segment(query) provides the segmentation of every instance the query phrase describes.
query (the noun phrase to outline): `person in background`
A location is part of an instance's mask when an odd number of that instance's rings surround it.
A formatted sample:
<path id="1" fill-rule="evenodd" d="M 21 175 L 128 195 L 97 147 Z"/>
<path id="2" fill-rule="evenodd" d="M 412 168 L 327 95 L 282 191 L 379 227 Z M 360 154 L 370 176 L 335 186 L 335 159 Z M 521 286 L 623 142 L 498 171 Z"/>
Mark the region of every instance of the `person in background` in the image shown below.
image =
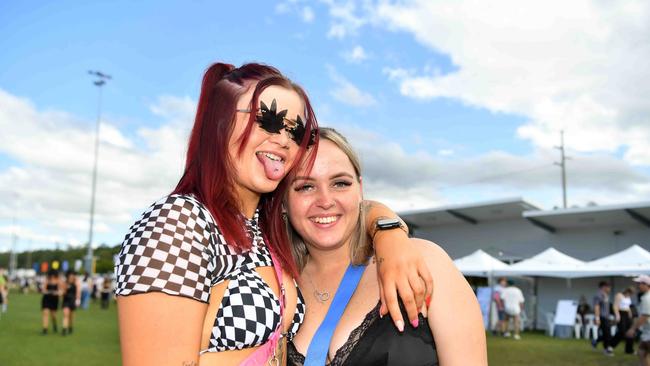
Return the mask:
<path id="1" fill-rule="evenodd" d="M 625 340 L 625 354 L 633 354 L 634 352 L 633 345 L 634 339 L 625 337 L 625 333 L 630 327 L 633 321 L 631 306 L 632 304 L 632 296 L 635 292 L 633 287 L 629 287 L 624 290 L 616 294 L 614 298 L 613 310 L 617 327 L 617 331 L 612 340 L 611 345 L 614 349 L 621 341 Z"/>
<path id="2" fill-rule="evenodd" d="M 634 279 L 638 286 L 639 292 L 641 296 L 639 304 L 638 317 L 626 333 L 627 338 L 634 338 L 637 329 L 641 329 L 641 334 L 640 341 L 638 348 L 639 366 L 650 366 L 650 285 L 650 276 L 646 275 L 642 275 Z"/>
<path id="3" fill-rule="evenodd" d="M 43 295 L 41 304 L 42 314 L 42 334 L 46 335 L 49 328 L 49 320 L 52 319 L 52 326 L 55 333 L 58 331 L 57 326 L 57 319 L 56 314 L 58 310 L 59 303 L 59 299 L 61 295 L 61 285 L 58 271 L 50 269 L 48 272 L 41 291 Z"/>
<path id="4" fill-rule="evenodd" d="M 498 319 L 496 326 L 493 332 L 494 335 L 498 332 L 499 335 L 503 335 L 506 331 L 505 312 L 504 304 L 501 296 L 502 292 L 507 286 L 507 281 L 505 277 L 500 277 L 498 281 L 493 290 L 493 299 L 497 311 Z"/>
<path id="5" fill-rule="evenodd" d="M 609 318 L 610 314 L 610 301 L 609 296 L 611 291 L 611 287 L 609 283 L 605 281 L 601 281 L 599 284 L 599 289 L 593 299 L 593 303 L 595 319 L 595 323 L 599 326 L 599 335 L 598 339 L 592 341 L 592 347 L 596 349 L 598 342 L 602 341 L 605 355 L 613 356 L 613 349 L 611 345 L 612 338 L 611 335 L 611 326 Z"/>
<path id="6" fill-rule="evenodd" d="M 513 320 L 513 331 L 515 340 L 520 340 L 521 318 L 521 313 L 524 309 L 524 303 L 525 299 L 521 290 L 515 286 L 513 280 L 508 280 L 506 288 L 502 290 L 501 297 L 504 304 L 505 317 L 504 321 L 506 325 L 504 334 L 505 338 L 510 336 L 510 332 L 507 330 L 511 319 Z"/>
<path id="7" fill-rule="evenodd" d="M 104 309 L 108 309 L 109 307 L 110 302 L 110 298 L 112 291 L 112 281 L 110 277 L 111 276 L 104 276 L 103 281 L 101 287 L 101 308 Z"/>
<path id="8" fill-rule="evenodd" d="M 8 295 L 8 283 L 4 275 L 4 268 L 0 267 L 0 301 L 1 313 L 5 313 L 7 309 Z"/>
<path id="9" fill-rule="evenodd" d="M 593 313 L 592 312 L 591 307 L 589 304 L 585 295 L 581 295 L 579 301 L 577 310 L 577 314 L 579 314 L 581 318 L 582 321 L 582 325 L 586 323 L 585 319 L 585 315 Z"/>
<path id="10" fill-rule="evenodd" d="M 63 312 L 63 324 L 62 335 L 72 334 L 74 318 L 74 311 L 80 304 L 81 292 L 80 285 L 75 272 L 71 270 L 66 272 L 66 279 L 63 288 L 63 300 L 62 304 Z"/>
<path id="11" fill-rule="evenodd" d="M 97 299 L 101 298 L 100 297 L 101 290 L 103 279 L 104 278 L 98 275 L 92 275 L 91 278 L 92 287 L 91 294 L 91 298 L 93 303 L 96 303 Z"/>
<path id="12" fill-rule="evenodd" d="M 86 273 L 83 278 L 80 285 L 81 287 L 81 302 L 80 306 L 83 310 L 88 309 L 91 292 L 92 284 L 92 280 L 90 276 Z"/>

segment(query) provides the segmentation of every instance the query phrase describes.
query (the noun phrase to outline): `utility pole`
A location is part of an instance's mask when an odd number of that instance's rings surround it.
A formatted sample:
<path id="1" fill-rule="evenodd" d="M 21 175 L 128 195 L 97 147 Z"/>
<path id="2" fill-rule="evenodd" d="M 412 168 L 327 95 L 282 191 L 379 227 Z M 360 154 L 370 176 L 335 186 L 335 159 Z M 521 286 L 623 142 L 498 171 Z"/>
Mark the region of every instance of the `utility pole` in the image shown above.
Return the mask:
<path id="1" fill-rule="evenodd" d="M 97 78 L 93 83 L 98 87 L 98 101 L 96 127 L 94 151 L 94 161 L 92 177 L 91 199 L 90 212 L 89 234 L 87 252 L 85 260 L 85 268 L 88 274 L 92 274 L 93 252 L 92 244 L 93 236 L 96 188 L 97 172 L 99 145 L 99 136 L 101 116 L 102 96 L 102 86 L 106 84 L 106 81 L 111 79 L 111 76 L 98 71 L 92 71 L 92 70 L 87 73 L 94 76 Z"/>
<path id="2" fill-rule="evenodd" d="M 563 197 L 563 208 L 567 209 L 567 204 L 566 181 L 566 160 L 571 159 L 565 156 L 564 137 L 564 130 L 560 131 L 561 137 L 561 142 L 560 146 L 555 146 L 556 149 L 560 150 L 561 158 L 560 163 L 556 162 L 553 164 L 560 166 L 561 170 L 562 189 Z"/>
<path id="3" fill-rule="evenodd" d="M 10 255 L 9 262 L 9 277 L 13 279 L 17 266 L 17 252 L 16 254 L 17 246 L 17 241 L 18 237 L 16 233 L 15 215 L 12 218 L 12 242 Z"/>

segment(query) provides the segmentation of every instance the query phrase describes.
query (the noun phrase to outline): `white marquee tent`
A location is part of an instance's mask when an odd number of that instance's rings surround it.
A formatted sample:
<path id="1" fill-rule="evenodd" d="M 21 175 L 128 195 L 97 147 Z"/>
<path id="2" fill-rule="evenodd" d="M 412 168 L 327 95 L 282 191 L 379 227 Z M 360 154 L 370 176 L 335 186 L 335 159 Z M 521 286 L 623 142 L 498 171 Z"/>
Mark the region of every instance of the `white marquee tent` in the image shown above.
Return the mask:
<path id="1" fill-rule="evenodd" d="M 494 275 L 501 276 L 527 276 L 546 277 L 569 278 L 584 277 L 584 274 L 587 269 L 585 262 L 567 255 L 551 247 L 530 258 L 509 266 L 506 268 L 494 271 Z"/>
<path id="2" fill-rule="evenodd" d="M 628 248 L 621 251 L 601 258 L 590 262 L 586 262 L 585 273 L 579 277 L 621 276 L 630 276 L 642 274 L 650 274 L 650 252 L 637 245 L 633 245 Z"/>
<path id="3" fill-rule="evenodd" d="M 491 256 L 482 250 L 480 249 L 467 256 L 454 260 L 454 263 L 461 273 L 466 276 L 489 277 L 491 272 L 508 268 L 508 265 Z"/>

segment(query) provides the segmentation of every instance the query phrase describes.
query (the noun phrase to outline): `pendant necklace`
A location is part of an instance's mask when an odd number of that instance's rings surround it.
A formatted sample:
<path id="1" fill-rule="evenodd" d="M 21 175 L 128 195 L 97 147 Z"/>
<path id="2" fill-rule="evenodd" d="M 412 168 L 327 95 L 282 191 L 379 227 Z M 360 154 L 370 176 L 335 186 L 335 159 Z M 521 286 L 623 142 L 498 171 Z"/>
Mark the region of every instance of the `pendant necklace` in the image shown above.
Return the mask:
<path id="1" fill-rule="evenodd" d="M 319 291 L 315 285 L 311 278 L 311 276 L 308 276 L 308 279 L 314 290 L 313 295 L 316 299 L 318 302 L 323 303 L 327 302 L 330 298 L 330 292 L 326 290 L 324 291 Z"/>

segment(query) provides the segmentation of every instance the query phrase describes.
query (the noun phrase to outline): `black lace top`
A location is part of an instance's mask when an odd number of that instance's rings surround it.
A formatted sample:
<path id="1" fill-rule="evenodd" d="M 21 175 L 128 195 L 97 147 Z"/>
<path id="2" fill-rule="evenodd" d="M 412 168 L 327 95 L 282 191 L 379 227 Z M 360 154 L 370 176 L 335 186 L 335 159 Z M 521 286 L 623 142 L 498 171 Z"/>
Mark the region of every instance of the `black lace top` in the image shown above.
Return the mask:
<path id="1" fill-rule="evenodd" d="M 435 343 L 427 320 L 420 313 L 418 329 L 407 325 L 402 334 L 396 329 L 390 316 L 379 318 L 379 303 L 375 308 L 368 313 L 362 323 L 351 332 L 346 342 L 336 352 L 333 359 L 328 358 L 328 366 L 334 366 L 353 365 L 357 366 L 370 365 L 376 366 L 385 365 L 392 365 L 407 366 L 411 365 L 426 366 L 439 366 Z M 305 356 L 299 353 L 292 342 L 288 342 L 288 353 L 287 366 L 304 366 Z M 404 319 L 408 318 L 404 307 L 400 304 L 401 309 Z"/>

